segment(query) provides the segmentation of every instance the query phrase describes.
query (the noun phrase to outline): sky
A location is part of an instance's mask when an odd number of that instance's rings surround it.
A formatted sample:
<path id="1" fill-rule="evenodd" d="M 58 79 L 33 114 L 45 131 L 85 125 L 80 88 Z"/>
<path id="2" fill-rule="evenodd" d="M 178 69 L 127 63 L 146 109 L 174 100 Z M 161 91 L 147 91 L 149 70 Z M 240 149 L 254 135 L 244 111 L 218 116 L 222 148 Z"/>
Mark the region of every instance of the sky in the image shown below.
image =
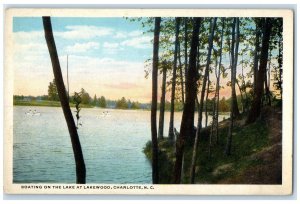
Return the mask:
<path id="1" fill-rule="evenodd" d="M 108 99 L 116 100 L 124 96 L 126 98 L 134 101 L 147 102 L 151 101 L 151 78 L 145 79 L 145 61 L 152 57 L 152 46 L 151 41 L 154 36 L 150 33 L 142 34 L 149 28 L 142 28 L 141 23 L 130 21 L 124 18 L 63 18 L 56 17 L 51 18 L 53 31 L 65 84 L 67 81 L 67 54 L 68 56 L 69 82 L 70 92 L 79 91 L 83 88 L 93 97 L 96 93 L 97 97 L 104 96 Z M 14 73 L 14 95 L 47 95 L 48 86 L 50 81 L 54 78 L 49 54 L 44 36 L 42 18 L 38 17 L 16 17 L 13 19 Z"/>
<path id="2" fill-rule="evenodd" d="M 89 93 L 92 99 L 96 93 L 97 97 L 103 96 L 107 99 L 117 100 L 123 97 L 132 101 L 137 101 L 148 104 L 151 100 L 152 87 L 151 89 L 151 77 L 145 78 L 146 60 L 152 58 L 152 44 L 153 34 L 145 32 L 151 28 L 147 27 L 143 28 L 140 22 L 134 21 L 120 17 L 116 18 L 56 17 L 51 18 L 53 31 L 62 71 L 66 88 L 67 64 L 67 55 L 68 57 L 69 81 L 70 93 L 78 92 L 83 88 Z M 41 17 L 15 17 L 13 20 L 13 38 L 14 54 L 13 59 L 14 75 L 14 95 L 30 95 L 34 96 L 43 95 L 47 95 L 48 85 L 54 78 L 49 54 L 44 35 L 43 26 Z M 221 84 L 225 88 L 220 90 L 221 97 L 229 98 L 231 94 L 230 87 L 225 85 L 230 79 L 230 71 L 228 70 L 228 75 L 226 79 L 221 79 Z M 228 56 L 223 56 L 223 63 L 225 67 L 229 66 Z M 159 74 L 158 89 L 158 100 L 160 97 L 161 76 Z M 240 63 L 237 68 L 237 77 L 242 71 Z M 169 91 L 167 94 L 167 101 L 170 97 Z M 240 43 L 240 49 L 245 45 Z M 237 94 L 239 94 L 238 87 L 236 86 Z M 249 57 L 246 53 L 245 58 Z"/>

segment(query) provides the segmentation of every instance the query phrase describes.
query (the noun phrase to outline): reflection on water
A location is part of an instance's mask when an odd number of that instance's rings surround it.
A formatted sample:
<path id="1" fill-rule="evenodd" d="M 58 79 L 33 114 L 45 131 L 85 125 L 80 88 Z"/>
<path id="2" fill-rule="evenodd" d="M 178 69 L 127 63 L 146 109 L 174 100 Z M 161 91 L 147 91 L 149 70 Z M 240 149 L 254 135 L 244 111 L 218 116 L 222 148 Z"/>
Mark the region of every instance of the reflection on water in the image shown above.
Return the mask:
<path id="1" fill-rule="evenodd" d="M 151 164 L 146 158 L 142 151 L 146 142 L 151 139 L 150 124 L 150 111 L 117 110 L 94 108 L 89 109 L 84 109 L 80 112 L 82 125 L 78 130 L 85 160 L 87 173 L 87 183 L 151 183 Z M 70 139 L 62 111 L 60 107 L 30 107 L 14 106 L 13 169 L 13 183 L 74 183 L 76 179 L 75 176 L 75 166 Z M 179 131 L 181 117 L 181 113 L 175 113 L 175 126 Z M 164 133 L 167 134 L 169 117 L 169 113 L 166 113 L 165 120 L 165 128 Z M 35 109 L 41 115 L 29 115 L 25 113 L 30 109 Z"/>

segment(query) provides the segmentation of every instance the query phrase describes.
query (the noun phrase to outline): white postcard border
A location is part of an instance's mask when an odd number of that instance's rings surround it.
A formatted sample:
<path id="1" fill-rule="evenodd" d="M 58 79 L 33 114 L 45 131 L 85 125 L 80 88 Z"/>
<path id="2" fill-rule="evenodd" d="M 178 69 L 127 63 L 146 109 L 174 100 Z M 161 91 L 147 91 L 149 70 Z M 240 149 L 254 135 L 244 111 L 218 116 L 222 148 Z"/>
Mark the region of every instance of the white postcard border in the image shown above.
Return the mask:
<path id="1" fill-rule="evenodd" d="M 292 10 L 282 9 L 58 9 L 40 8 L 24 9 L 12 8 L 5 11 L 5 48 L 4 59 L 5 63 L 4 74 L 4 157 L 4 192 L 11 194 L 116 194 L 171 195 L 288 195 L 292 193 L 293 159 L 293 61 L 293 14 Z M 13 82 L 12 51 L 12 19 L 17 16 L 21 17 L 30 16 L 75 17 L 83 16 L 88 17 L 153 17 L 157 16 L 166 17 L 172 17 L 176 16 L 187 17 L 231 17 L 235 16 L 242 17 L 283 17 L 283 65 L 284 69 L 283 74 L 283 102 L 282 135 L 282 185 L 238 185 L 234 184 L 228 185 L 207 184 L 179 185 L 146 185 L 96 184 L 87 184 L 83 185 L 69 184 L 13 184 L 12 180 L 13 166 L 12 164 L 13 152 Z"/>

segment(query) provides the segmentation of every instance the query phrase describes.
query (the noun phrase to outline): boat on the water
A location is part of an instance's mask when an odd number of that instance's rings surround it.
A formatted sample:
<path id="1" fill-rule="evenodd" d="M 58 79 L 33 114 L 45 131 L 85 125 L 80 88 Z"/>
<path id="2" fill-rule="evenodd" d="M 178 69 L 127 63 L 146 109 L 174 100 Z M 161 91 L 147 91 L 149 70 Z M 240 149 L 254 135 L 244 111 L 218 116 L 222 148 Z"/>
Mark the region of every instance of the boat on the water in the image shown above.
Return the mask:
<path id="1" fill-rule="evenodd" d="M 107 111 L 103 111 L 100 115 L 100 117 L 107 117 L 112 115 Z"/>
<path id="2" fill-rule="evenodd" d="M 26 115 L 31 116 L 40 116 L 41 114 L 42 113 L 35 111 L 37 110 L 32 111 L 30 108 L 29 111 L 25 112 Z"/>

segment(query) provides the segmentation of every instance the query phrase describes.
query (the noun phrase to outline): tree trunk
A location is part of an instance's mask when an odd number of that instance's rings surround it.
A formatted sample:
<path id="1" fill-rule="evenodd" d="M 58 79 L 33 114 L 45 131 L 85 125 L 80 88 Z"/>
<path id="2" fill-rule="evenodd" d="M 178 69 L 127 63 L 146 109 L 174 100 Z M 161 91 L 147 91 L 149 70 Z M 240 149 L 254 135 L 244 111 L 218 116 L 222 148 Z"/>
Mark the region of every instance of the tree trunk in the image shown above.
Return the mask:
<path id="1" fill-rule="evenodd" d="M 234 18 L 233 22 L 235 22 L 233 24 L 236 24 L 235 49 L 235 51 L 234 52 L 233 45 L 232 43 L 232 56 L 235 55 L 232 58 L 231 76 L 231 109 L 230 120 L 230 124 L 228 132 L 227 141 L 225 152 L 226 155 L 230 155 L 231 154 L 232 138 L 232 132 L 233 128 L 234 118 L 235 117 L 239 115 L 239 111 L 237 105 L 237 101 L 235 88 L 236 82 L 236 70 L 238 57 L 239 37 L 239 20 L 238 18 Z M 232 33 L 232 41 L 234 41 L 234 30 L 235 26 L 233 25 L 232 28 L 233 28 Z"/>
<path id="2" fill-rule="evenodd" d="M 257 77 L 257 86 L 256 91 L 254 94 L 254 99 L 251 105 L 251 108 L 248 116 L 246 122 L 248 124 L 254 122 L 260 114 L 261 110 L 261 102 L 263 91 L 263 87 L 264 77 L 268 60 L 269 43 L 272 26 L 272 21 L 270 18 L 266 18 L 264 25 L 263 35 L 261 52 L 259 69 Z"/>
<path id="3" fill-rule="evenodd" d="M 185 17 L 184 20 L 184 43 L 185 49 L 184 47 L 185 51 L 185 88 L 186 86 L 187 79 L 188 67 L 188 49 L 187 51 L 188 47 L 187 49 L 188 42 L 188 38 L 187 25 L 187 17 Z"/>
<path id="4" fill-rule="evenodd" d="M 157 131 L 156 119 L 157 107 L 157 84 L 158 66 L 159 56 L 158 58 L 159 48 L 159 44 L 160 26 L 161 18 L 156 16 L 155 20 L 154 37 L 153 54 L 153 58 L 152 79 L 152 95 L 151 116 L 151 126 L 152 146 L 152 178 L 153 184 L 158 184 L 159 182 L 159 178 L 158 159 L 158 152 Z"/>
<path id="5" fill-rule="evenodd" d="M 182 119 L 179 136 L 176 142 L 176 157 L 174 169 L 173 182 L 178 185 L 181 181 L 182 159 L 183 157 L 185 140 L 189 133 L 189 122 L 194 114 L 195 108 L 195 100 L 197 92 L 197 71 L 196 64 L 197 50 L 199 38 L 199 30 L 201 18 L 194 18 L 193 23 L 193 29 L 191 45 L 189 61 L 189 69 L 187 77 L 186 99 L 183 112 Z"/>
<path id="6" fill-rule="evenodd" d="M 238 81 L 236 81 L 236 83 L 238 86 L 240 92 L 242 107 L 242 111 L 244 114 L 245 110 L 245 103 L 244 102 L 245 100 L 243 96 L 243 91 Z"/>
<path id="7" fill-rule="evenodd" d="M 184 92 L 185 94 L 184 89 L 184 84 L 183 73 L 181 60 L 181 56 L 180 41 L 178 44 L 178 59 L 179 63 L 180 75 L 181 91 L 182 103 L 184 106 L 184 100 L 185 102 L 184 97 Z"/>
<path id="8" fill-rule="evenodd" d="M 198 141 L 200 137 L 200 133 L 202 128 L 202 118 L 203 106 L 205 91 L 206 89 L 207 79 L 209 72 L 209 68 L 213 43 L 213 38 L 216 25 L 216 22 L 217 18 L 214 18 L 211 22 L 210 28 L 211 32 L 209 38 L 208 52 L 207 59 L 206 67 L 205 72 L 203 79 L 201 95 L 199 107 L 198 118 L 198 122 L 196 134 L 194 144 L 193 151 L 191 168 L 190 173 L 190 183 L 194 183 L 195 177 L 195 165 L 197 154 Z"/>
<path id="9" fill-rule="evenodd" d="M 209 142 L 209 157 L 211 157 L 212 141 L 213 136 L 215 129 L 214 129 L 216 125 L 215 123 L 216 121 L 216 115 L 215 117 L 216 110 L 216 106 L 217 90 L 217 83 L 216 85 L 215 94 L 213 100 L 212 99 L 213 104 L 212 119 L 211 128 L 210 126 Z M 218 80 L 217 68 L 218 66 L 218 57 L 216 53 L 215 66 L 215 70 L 216 80 Z"/>
<path id="10" fill-rule="evenodd" d="M 187 133 L 187 137 L 189 137 L 189 139 L 193 138 L 193 137 L 195 134 L 195 122 L 194 124 L 195 118 L 195 114 L 191 116 L 191 120 L 189 120 L 189 124 L 186 126 L 190 127 L 188 128 L 189 132 Z M 186 60 L 186 76 L 188 72 L 188 54 L 187 49 L 188 49 L 187 45 L 189 41 L 188 40 L 187 26 L 187 22 L 185 20 L 185 44 L 186 54 L 185 52 Z M 199 49 L 200 51 L 199 45 L 197 49 L 197 53 L 196 62 L 197 70 L 199 70 L 200 64 L 199 59 L 200 61 L 199 53 Z M 199 76 L 200 76 L 197 72 L 197 80 L 199 80 Z M 201 26 L 199 29 L 199 33 L 201 32 L 201 30 L 200 32 Z M 187 75 L 185 78 L 187 79 Z M 187 91 L 186 89 L 185 87 L 185 91 Z M 186 87 L 186 82 L 185 85 Z M 185 19 L 187 19 L 186 17 Z M 186 79 L 185 81 L 187 81 Z"/>
<path id="11" fill-rule="evenodd" d="M 244 72 L 244 67 L 242 62 L 242 88 L 243 86 L 242 90 L 240 86 L 239 89 L 240 87 L 241 91 L 245 92 L 244 93 L 244 98 L 243 98 L 241 93 L 243 108 L 243 113 L 245 113 L 245 111 L 248 111 L 248 107 L 249 108 L 247 103 L 248 99 L 246 86 Z M 243 62 L 243 59 L 242 60 Z"/>
<path id="12" fill-rule="evenodd" d="M 74 155 L 75 159 L 76 169 L 76 184 L 86 184 L 86 169 L 80 142 L 76 127 L 69 104 L 68 96 L 67 95 L 62 76 L 61 69 L 57 52 L 55 42 L 53 35 L 51 21 L 50 17 L 42 17 L 43 21 L 45 36 L 51 60 L 54 75 L 58 93 L 61 104 L 66 122 L 68 127 L 68 129 L 70 136 Z"/>
<path id="13" fill-rule="evenodd" d="M 179 35 L 180 18 L 178 17 L 176 18 L 175 19 L 176 23 L 175 27 L 176 31 L 175 36 L 175 49 L 174 54 L 173 73 L 172 82 L 171 99 L 170 116 L 169 131 L 168 136 L 170 141 L 174 141 L 174 107 L 175 97 L 176 79 L 177 60 L 178 45 L 179 41 L 178 35 Z"/>
<path id="14" fill-rule="evenodd" d="M 219 114 L 219 98 L 220 82 L 220 73 L 222 62 L 222 57 L 223 41 L 224 29 L 224 25 L 225 21 L 223 17 L 222 20 L 222 24 L 221 39 L 220 56 L 219 64 L 218 69 L 217 86 L 216 85 L 217 89 L 216 88 L 217 92 L 217 96 L 216 113 L 216 142 L 218 145 L 219 139 L 218 133 L 219 134 L 218 130 L 219 126 L 218 122 Z"/>
<path id="15" fill-rule="evenodd" d="M 282 37 L 281 35 L 278 41 L 278 57 L 277 62 L 278 60 L 278 67 L 279 71 L 278 75 L 280 75 L 276 78 L 278 78 L 277 83 L 278 83 L 278 87 L 280 91 L 280 98 L 282 101 L 282 50 L 283 52 L 282 47 Z"/>
<path id="16" fill-rule="evenodd" d="M 265 90 L 266 100 L 267 100 L 266 102 L 268 106 L 271 106 L 271 94 L 269 88 L 270 83 L 269 79 L 270 81 L 270 77 L 271 61 L 271 54 L 272 50 L 269 50 L 269 55 L 268 60 L 269 58 L 268 68 L 265 74 Z"/>
<path id="17" fill-rule="evenodd" d="M 166 71 L 167 73 L 166 65 L 163 65 L 163 71 L 162 86 L 161 99 L 160 103 L 160 107 L 159 124 L 159 132 L 158 137 L 161 139 L 163 139 L 164 125 L 164 119 L 165 105 L 165 101 L 166 85 Z"/>
<path id="18" fill-rule="evenodd" d="M 256 23 L 256 33 L 255 44 L 254 57 L 253 74 L 254 78 L 253 83 L 253 91 L 256 92 L 257 75 L 258 69 L 259 53 L 260 48 L 259 50 L 259 48 L 261 32 L 260 33 L 261 27 L 259 20 L 260 22 L 259 18 L 258 21 Z"/>
<path id="19" fill-rule="evenodd" d="M 234 55 L 233 59 L 233 64 L 231 72 L 232 94 L 232 98 L 231 98 L 233 103 L 232 107 L 233 117 L 235 117 L 239 115 L 239 111 L 238 106 L 236 92 L 235 88 L 236 82 L 236 74 L 238 57 L 239 41 L 240 36 L 239 27 L 239 18 L 235 18 L 234 22 L 236 23 L 236 31 L 235 40 L 233 40 L 234 38 L 234 25 L 233 28 L 233 32 L 232 36 L 233 38 L 232 40 L 235 44 L 235 50 L 233 50 L 233 46 L 234 47 L 232 44 L 232 55 Z"/>
<path id="20" fill-rule="evenodd" d="M 187 74 L 189 69 L 188 68 L 188 47 L 187 45 L 189 41 L 188 40 L 187 23 L 187 18 L 185 18 L 185 52 L 186 50 L 185 57 L 185 63 L 186 61 L 185 68 L 185 93 L 187 92 L 186 88 L 187 78 Z M 189 120 L 189 124 L 186 126 L 190 127 L 188 128 L 189 132 L 187 133 L 187 137 L 189 137 L 189 139 L 193 138 L 195 133 L 195 126 L 194 124 L 195 114 L 191 116 L 191 120 Z M 197 70 L 199 70 L 200 65 L 199 58 L 200 60 L 199 53 L 199 42 L 198 40 L 197 51 L 197 58 L 196 62 Z M 199 75 L 197 72 L 197 80 L 199 80 Z M 186 99 L 186 93 L 185 95 L 185 101 Z"/>
<path id="21" fill-rule="evenodd" d="M 205 127 L 207 127 L 208 123 L 208 99 L 209 93 L 210 83 L 209 74 L 208 72 L 207 79 L 207 88 L 206 92 L 205 107 Z"/>

